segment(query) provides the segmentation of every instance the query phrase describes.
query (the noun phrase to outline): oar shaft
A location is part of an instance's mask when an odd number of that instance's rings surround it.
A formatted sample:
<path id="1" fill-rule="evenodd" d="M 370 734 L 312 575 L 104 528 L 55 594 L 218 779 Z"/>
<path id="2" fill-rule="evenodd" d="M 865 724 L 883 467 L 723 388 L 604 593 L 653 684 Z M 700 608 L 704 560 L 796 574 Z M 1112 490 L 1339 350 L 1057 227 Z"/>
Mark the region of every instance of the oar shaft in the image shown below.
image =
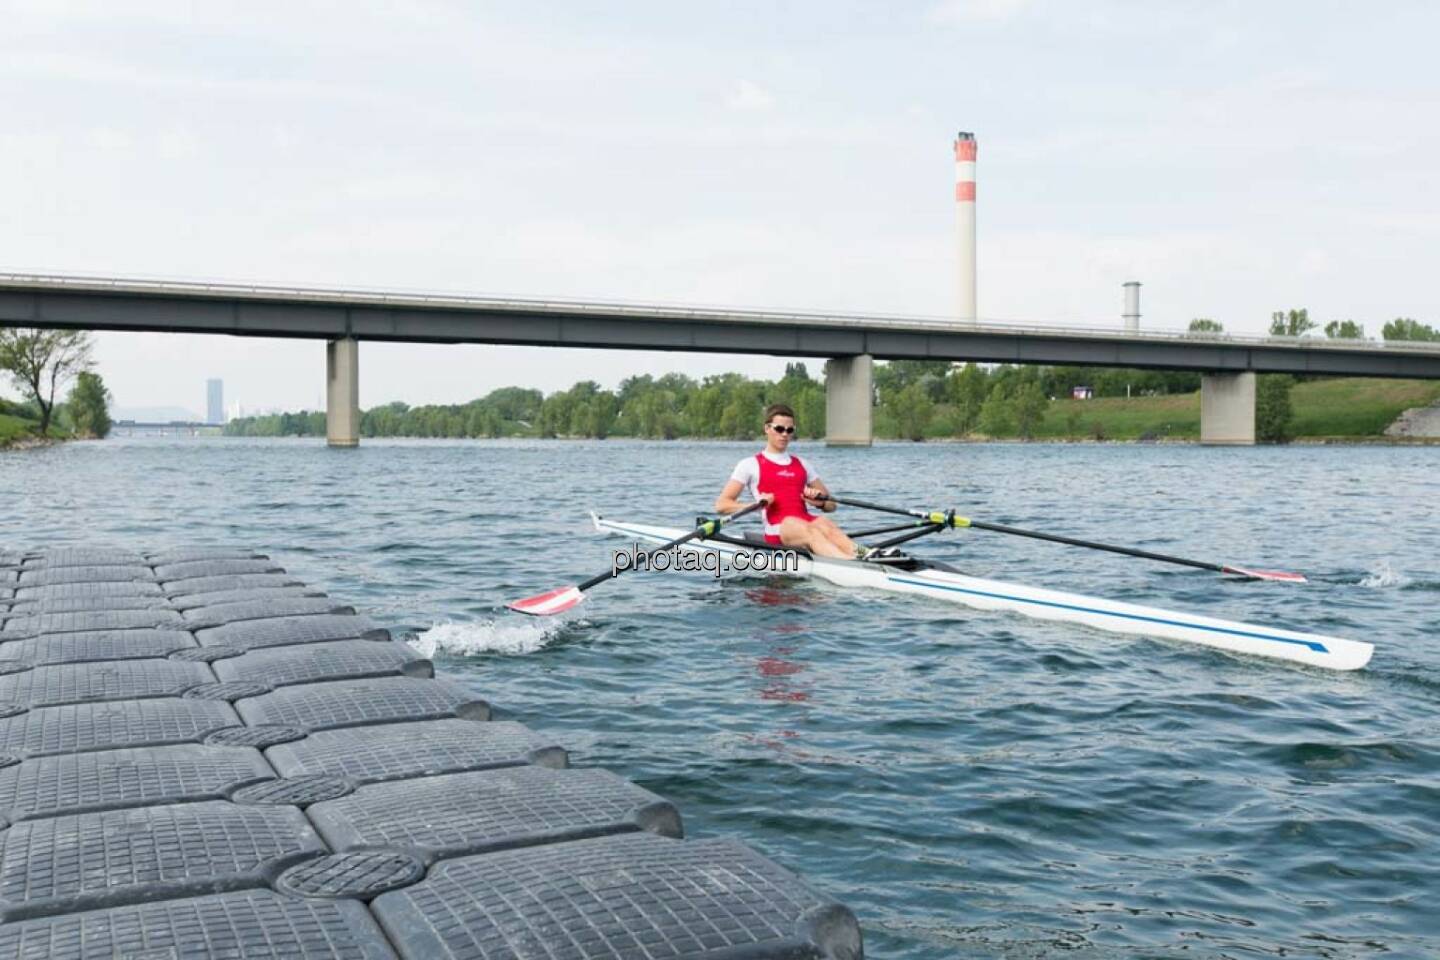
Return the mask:
<path id="1" fill-rule="evenodd" d="M 1217 572 L 1273 579 L 1291 579 L 1299 575 L 1276 575 L 1272 572 L 1258 572 L 1216 563 L 1201 561 L 1126 547 L 1018 528 L 956 516 L 952 518 L 956 526 L 962 526 L 1097 550 Z M 921 511 L 898 508 L 859 500 L 830 496 L 831 501 L 839 504 L 891 514 L 927 519 L 936 515 Z"/>
<path id="2" fill-rule="evenodd" d="M 759 501 L 726 516 L 721 516 L 690 532 L 646 552 L 646 556 L 652 556 L 706 535 L 712 534 L 724 525 L 765 506 L 765 501 Z M 578 590 L 583 591 L 618 575 L 617 571 L 613 568 L 594 576 L 577 585 Z"/>
<path id="3" fill-rule="evenodd" d="M 1172 556 L 1126 547 L 1106 544 L 1058 535 L 1022 529 L 970 519 L 969 527 L 1035 539 L 1088 548 L 1141 558 L 1182 565 L 1219 572 L 1225 572 L 1229 569 L 1222 565 Z"/>

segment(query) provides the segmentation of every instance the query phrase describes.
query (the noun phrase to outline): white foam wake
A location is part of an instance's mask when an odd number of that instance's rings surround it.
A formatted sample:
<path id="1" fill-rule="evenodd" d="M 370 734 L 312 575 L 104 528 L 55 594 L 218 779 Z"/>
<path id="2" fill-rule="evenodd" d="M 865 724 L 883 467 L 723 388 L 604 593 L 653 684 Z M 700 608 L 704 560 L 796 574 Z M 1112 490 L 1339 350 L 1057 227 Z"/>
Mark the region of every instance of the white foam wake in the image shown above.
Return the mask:
<path id="1" fill-rule="evenodd" d="M 439 623 L 409 639 L 410 646 L 426 658 L 432 658 L 438 653 L 454 656 L 465 656 L 487 653 L 514 655 L 530 654 L 544 648 L 559 632 L 565 621 L 511 618 L 507 621 L 488 620 L 484 621 Z"/>
<path id="2" fill-rule="evenodd" d="M 1388 560 L 1382 560 L 1374 566 L 1369 574 L 1360 581 L 1361 586 L 1371 588 L 1390 588 L 1404 586 L 1409 582 L 1409 578 L 1393 569 Z"/>

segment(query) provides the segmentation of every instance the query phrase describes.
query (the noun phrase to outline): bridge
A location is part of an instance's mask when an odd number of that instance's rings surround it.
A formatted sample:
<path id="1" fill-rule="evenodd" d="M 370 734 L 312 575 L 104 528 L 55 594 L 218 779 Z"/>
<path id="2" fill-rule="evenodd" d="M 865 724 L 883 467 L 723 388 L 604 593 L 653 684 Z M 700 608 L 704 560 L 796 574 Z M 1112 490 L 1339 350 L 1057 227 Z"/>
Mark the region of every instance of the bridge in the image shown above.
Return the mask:
<path id="1" fill-rule="evenodd" d="M 502 298 L 429 293 L 26 274 L 0 274 L 0 326 L 218 334 L 327 340 L 327 432 L 330 445 L 354 446 L 359 438 L 358 345 L 361 340 L 549 346 L 817 357 L 826 358 L 828 443 L 839 445 L 870 444 L 873 360 L 911 359 L 1192 370 L 1202 373 L 1202 441 L 1210 443 L 1254 443 L 1255 375 L 1261 372 L 1440 379 L 1440 344 L 1280 337 L 953 320 L 873 314 L 768 311 L 637 303 Z"/>
<path id="2" fill-rule="evenodd" d="M 131 419 L 120 419 L 112 423 L 112 434 L 132 436 L 153 434 L 162 436 L 167 435 L 181 436 L 183 435 L 196 436 L 202 429 L 222 430 L 223 425 L 196 421 L 139 421 Z"/>

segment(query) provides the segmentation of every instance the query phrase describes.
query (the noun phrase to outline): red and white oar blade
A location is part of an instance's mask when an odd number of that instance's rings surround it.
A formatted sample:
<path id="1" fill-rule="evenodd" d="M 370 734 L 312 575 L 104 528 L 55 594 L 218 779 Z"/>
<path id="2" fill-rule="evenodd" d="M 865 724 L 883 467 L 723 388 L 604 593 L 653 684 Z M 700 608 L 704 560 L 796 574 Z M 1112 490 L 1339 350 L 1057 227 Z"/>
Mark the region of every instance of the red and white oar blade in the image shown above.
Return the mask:
<path id="1" fill-rule="evenodd" d="M 1270 571 L 1228 566 L 1224 568 L 1224 572 L 1236 574 L 1254 579 L 1286 582 L 1305 583 L 1309 581 L 1303 574 L 1280 571 Z"/>
<path id="2" fill-rule="evenodd" d="M 535 616 L 548 616 L 561 613 L 574 607 L 584 599 L 585 595 L 577 586 L 568 586 L 506 604 L 513 611 Z"/>

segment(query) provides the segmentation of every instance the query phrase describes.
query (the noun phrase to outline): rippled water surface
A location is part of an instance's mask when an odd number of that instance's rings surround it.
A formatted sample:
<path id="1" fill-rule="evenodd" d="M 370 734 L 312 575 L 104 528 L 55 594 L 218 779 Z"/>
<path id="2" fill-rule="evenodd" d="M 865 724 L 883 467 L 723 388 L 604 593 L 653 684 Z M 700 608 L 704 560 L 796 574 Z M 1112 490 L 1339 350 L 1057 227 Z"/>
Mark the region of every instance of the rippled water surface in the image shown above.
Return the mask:
<path id="1" fill-rule="evenodd" d="M 854 593 L 807 582 L 650 574 L 607 583 L 562 624 L 504 613 L 502 602 L 606 569 L 617 542 L 593 534 L 586 511 L 681 526 L 710 504 L 746 444 L 367 442 L 357 451 L 332 451 L 313 441 L 131 439 L 0 455 L 0 548 L 95 542 L 141 548 L 170 543 L 226 543 L 260 547 L 300 575 L 417 634 L 415 643 L 498 707 L 498 714 L 552 733 L 580 764 L 604 765 L 678 802 L 690 835 L 740 837 L 855 908 L 873 957 L 1420 957 L 1440 954 L 1440 449 L 1408 448 L 1211 449 L 1173 446 L 901 445 L 814 451 L 814 462 L 835 491 L 916 506 L 955 506 L 976 517 L 1207 559 L 1305 570 L 1309 586 L 1227 581 L 1205 573 L 981 532 L 937 536 L 916 550 L 982 575 L 1374 641 L 1378 653 L 1363 673 L 1339 675 L 892 595 Z"/>

